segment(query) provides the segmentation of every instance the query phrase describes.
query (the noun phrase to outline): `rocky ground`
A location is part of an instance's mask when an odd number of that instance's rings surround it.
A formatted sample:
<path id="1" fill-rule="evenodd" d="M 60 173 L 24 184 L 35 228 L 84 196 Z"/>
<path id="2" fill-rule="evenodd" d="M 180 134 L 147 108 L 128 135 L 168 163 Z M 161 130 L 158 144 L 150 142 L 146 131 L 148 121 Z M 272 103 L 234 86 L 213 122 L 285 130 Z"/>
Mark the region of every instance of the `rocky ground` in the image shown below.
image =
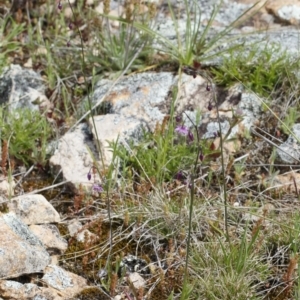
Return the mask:
<path id="1" fill-rule="evenodd" d="M 53 51 L 53 59 L 46 55 L 40 62 L 36 52 L 51 52 L 53 44 L 28 50 L 26 46 L 33 33 L 24 29 L 12 39 L 21 43 L 10 55 L 0 78 L 0 103 L 8 107 L 5 113 L 26 108 L 39 112 L 56 130 L 56 137 L 47 142 L 47 159 L 43 166 L 36 162 L 29 165 L 16 160 L 13 170 L 2 146 L 2 176 L 0 185 L 2 209 L 0 220 L 0 299 L 58 299 L 180 299 L 186 244 L 186 238 L 181 238 L 176 208 L 164 221 L 176 234 L 176 242 L 166 234 L 156 232 L 150 223 L 151 209 L 146 222 L 139 208 L 146 199 L 153 201 L 150 207 L 155 205 L 152 195 L 179 200 L 181 190 L 188 191 L 186 182 L 179 180 L 174 183 L 164 182 L 163 192 L 153 186 L 154 180 L 134 182 L 132 190 L 122 187 L 122 175 L 117 174 L 122 162 L 116 160 L 110 147 L 112 142 L 117 140 L 129 151 L 142 140 L 145 132 L 161 132 L 171 114 L 172 94 L 175 86 L 180 91 L 174 105 L 175 115 L 181 117 L 185 126 L 191 130 L 201 112 L 199 131 L 202 140 L 212 139 L 213 151 L 220 144 L 219 127 L 227 138 L 224 149 L 228 170 L 228 188 L 236 188 L 237 175 L 232 173 L 229 166 L 241 159 L 248 167 L 243 172 L 243 180 L 238 182 L 252 190 L 258 209 L 257 215 L 242 211 L 231 217 L 258 224 L 270 212 L 277 215 L 278 208 L 288 210 L 288 200 L 294 204 L 290 209 L 295 209 L 298 195 L 298 178 L 297 167 L 300 159 L 299 138 L 299 124 L 295 122 L 290 133 L 283 130 L 280 123 L 288 106 L 297 106 L 298 97 L 276 97 L 271 102 L 239 83 L 229 87 L 218 85 L 193 65 L 179 74 L 177 64 L 160 65 L 150 70 L 136 68 L 116 79 L 108 70 L 100 67 L 100 74 L 106 74 L 93 83 L 93 91 L 90 95 L 91 103 L 97 113 L 93 119 L 89 117 L 87 92 L 93 73 L 88 65 L 85 76 L 77 69 L 69 69 L 74 59 L 66 60 L 62 68 L 71 79 L 61 79 L 58 71 L 51 77 L 46 65 L 54 63 L 55 55 L 67 57 L 68 46 Z M 209 38 L 221 31 L 248 9 L 240 24 L 230 34 L 225 36 L 221 48 L 230 45 L 232 36 L 247 33 L 244 50 L 249 51 L 247 45 L 254 41 L 259 41 L 258 51 L 271 42 L 282 46 L 275 56 L 286 51 L 288 56 L 297 59 L 299 44 L 300 1 L 254 1 L 250 0 L 232 1 L 226 0 L 223 4 L 213 23 Z M 29 26 L 27 12 L 32 10 L 31 19 L 35 31 L 41 30 L 44 41 L 50 40 L 43 20 L 38 17 L 50 13 L 70 19 L 70 8 L 66 2 L 48 3 L 14 1 L 0 4 L 2 19 L 2 39 L 9 34 L 12 24 L 3 21 L 9 13 L 15 22 Z M 297 282 L 294 278 L 281 276 L 275 276 L 257 284 L 262 292 L 256 299 L 292 299 L 289 282 Z M 176 33 L 168 5 L 164 1 L 158 3 L 157 16 L 153 28 L 172 42 L 176 41 Z M 199 230 L 195 243 L 220 230 L 215 218 L 223 212 L 218 207 L 203 217 L 209 219 Z M 170 1 L 175 12 L 180 14 L 178 21 L 178 34 L 185 37 L 187 16 L 182 1 Z M 76 107 L 76 113 L 67 114 L 58 103 L 63 101 L 61 89 L 64 84 L 72 91 L 70 103 Z M 242 189 L 235 193 L 231 191 L 230 206 L 243 208 L 249 204 L 249 194 L 242 193 Z M 213 11 L 212 1 L 198 0 L 202 13 L 201 26 L 206 26 Z M 113 165 L 115 181 L 109 196 L 103 192 L 108 167 Z M 203 61 L 204 70 L 224 63 L 224 56 Z M 112 1 L 110 15 L 119 15 L 123 4 Z M 71 52 L 78 46 L 73 27 L 67 34 L 71 41 Z M 218 173 L 219 155 L 217 151 L 208 167 Z M 217 188 L 202 188 L 208 200 L 218 194 Z M 280 164 L 271 180 L 262 170 Z M 100 13 L 105 9 L 105 3 L 90 3 L 91 8 Z M 284 283 L 286 292 L 269 293 L 273 285 L 279 286 Z M 120 22 L 109 20 L 113 31 L 120 31 Z M 167 207 L 157 206 L 154 211 L 167 216 Z M 264 230 L 272 231 L 268 220 L 264 220 Z M 268 178 L 265 191 L 258 190 L 256 185 L 264 185 Z M 81 19 L 82 34 L 89 36 Z M 218 96 L 217 105 L 213 103 L 213 92 Z M 142 4 L 140 10 L 148 10 L 150 5 Z M 283 201 L 265 201 L 275 196 Z M 63 7 L 59 15 L 56 7 L 61 3 Z M 107 211 L 107 201 L 111 201 L 111 212 Z M 280 197 L 266 193 L 269 188 Z M 278 160 L 271 161 L 273 150 Z M 251 139 L 245 138 L 245 131 L 252 135 Z M 92 48 L 94 41 L 84 40 Z M 279 255 L 279 246 L 273 256 Z M 233 299 L 251 299 L 243 296 Z M 172 291 L 176 296 L 168 298 Z M 286 169 L 295 170 L 286 174 Z M 59 40 L 59 29 L 55 38 Z M 202 299 L 223 299 L 207 297 Z M 273 268 L 280 268 L 274 263 Z"/>

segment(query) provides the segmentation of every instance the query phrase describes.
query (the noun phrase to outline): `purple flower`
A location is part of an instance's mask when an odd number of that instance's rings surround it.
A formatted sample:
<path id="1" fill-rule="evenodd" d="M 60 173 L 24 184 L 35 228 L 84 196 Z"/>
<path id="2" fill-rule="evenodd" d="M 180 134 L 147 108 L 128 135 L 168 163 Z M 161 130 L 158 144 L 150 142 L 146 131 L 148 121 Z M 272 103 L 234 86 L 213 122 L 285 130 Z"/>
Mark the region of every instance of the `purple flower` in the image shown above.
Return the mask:
<path id="1" fill-rule="evenodd" d="M 91 172 L 89 171 L 87 175 L 87 178 L 90 182 L 91 178 Z"/>
<path id="2" fill-rule="evenodd" d="M 69 40 L 67 43 L 67 47 L 70 47 L 71 44 Z"/>
<path id="3" fill-rule="evenodd" d="M 72 30 L 73 28 L 73 24 L 70 22 L 68 25 L 69 29 Z"/>
<path id="4" fill-rule="evenodd" d="M 60 1 L 59 2 L 57 8 L 60 10 L 62 10 L 62 5 Z"/>
<path id="5" fill-rule="evenodd" d="M 188 133 L 188 138 L 190 142 L 194 141 L 194 136 L 192 132 L 190 130 Z"/>
<path id="6" fill-rule="evenodd" d="M 213 108 L 213 106 L 211 102 L 210 101 L 208 105 L 208 109 L 210 112 Z"/>
<path id="7" fill-rule="evenodd" d="M 94 192 L 98 192 L 99 193 L 103 191 L 103 188 L 98 184 L 93 184 L 92 189 Z"/>
<path id="8" fill-rule="evenodd" d="M 178 125 L 180 126 L 177 126 L 175 130 L 178 134 L 182 135 L 187 136 L 189 132 L 188 128 L 183 125 Z"/>
<path id="9" fill-rule="evenodd" d="M 206 90 L 209 91 L 211 90 L 211 88 L 207 83 L 206 88 Z"/>
<path id="10" fill-rule="evenodd" d="M 178 115 L 175 117 L 176 123 L 180 123 L 182 121 L 182 117 L 179 115 Z"/>
<path id="11" fill-rule="evenodd" d="M 203 153 L 200 153 L 199 157 L 200 161 L 203 161 L 204 157 Z"/>
<path id="12" fill-rule="evenodd" d="M 176 180 L 183 181 L 185 178 L 182 172 L 183 171 L 180 171 L 176 173 L 174 177 L 175 177 Z"/>

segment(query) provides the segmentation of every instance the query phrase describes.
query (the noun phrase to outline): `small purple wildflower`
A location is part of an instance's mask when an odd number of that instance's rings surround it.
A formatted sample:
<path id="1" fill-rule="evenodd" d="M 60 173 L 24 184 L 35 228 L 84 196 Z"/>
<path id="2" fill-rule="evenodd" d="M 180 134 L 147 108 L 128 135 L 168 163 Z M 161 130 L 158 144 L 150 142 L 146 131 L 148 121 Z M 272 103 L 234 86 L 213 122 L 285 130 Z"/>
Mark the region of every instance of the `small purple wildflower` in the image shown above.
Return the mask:
<path id="1" fill-rule="evenodd" d="M 189 141 L 192 142 L 194 141 L 194 136 L 192 132 L 190 131 L 189 131 L 187 136 L 188 136 Z"/>
<path id="2" fill-rule="evenodd" d="M 208 109 L 210 112 L 213 108 L 213 106 L 211 102 L 210 101 L 208 105 Z"/>
<path id="3" fill-rule="evenodd" d="M 60 0 L 57 7 L 59 10 L 62 10 L 63 7 Z"/>
<path id="4" fill-rule="evenodd" d="M 89 171 L 87 175 L 87 179 L 90 181 L 92 176 L 91 173 L 91 171 Z"/>
<path id="5" fill-rule="evenodd" d="M 214 133 L 214 138 L 220 137 L 220 135 L 219 131 L 215 132 Z"/>
<path id="6" fill-rule="evenodd" d="M 179 115 L 178 115 L 175 117 L 176 123 L 180 123 L 182 121 L 182 117 Z"/>
<path id="7" fill-rule="evenodd" d="M 177 126 L 175 130 L 178 134 L 182 135 L 187 136 L 189 132 L 188 128 L 183 125 L 178 125 L 180 126 Z"/>
<path id="8" fill-rule="evenodd" d="M 70 47 L 71 44 L 69 40 L 67 43 L 67 47 Z"/>
<path id="9" fill-rule="evenodd" d="M 211 88 L 207 83 L 206 87 L 206 91 L 210 91 L 211 89 Z"/>
<path id="10" fill-rule="evenodd" d="M 73 28 L 73 24 L 70 22 L 68 25 L 69 29 L 72 30 Z"/>
<path id="11" fill-rule="evenodd" d="M 103 191 L 103 188 L 98 184 L 93 184 L 92 189 L 94 192 L 98 192 L 99 193 Z"/>
<path id="12" fill-rule="evenodd" d="M 182 171 L 180 171 L 175 174 L 175 179 L 178 180 L 183 180 L 184 179 Z"/>
<path id="13" fill-rule="evenodd" d="M 204 160 L 204 156 L 203 153 L 200 153 L 199 157 L 200 161 L 203 161 Z"/>

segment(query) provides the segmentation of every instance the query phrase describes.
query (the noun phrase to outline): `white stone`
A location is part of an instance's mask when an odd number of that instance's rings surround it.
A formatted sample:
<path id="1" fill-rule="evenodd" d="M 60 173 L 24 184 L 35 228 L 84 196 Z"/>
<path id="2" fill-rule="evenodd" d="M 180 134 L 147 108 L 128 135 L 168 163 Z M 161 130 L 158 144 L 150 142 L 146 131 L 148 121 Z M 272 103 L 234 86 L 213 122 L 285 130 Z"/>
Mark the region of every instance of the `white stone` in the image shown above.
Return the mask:
<path id="1" fill-rule="evenodd" d="M 23 195 L 13 198 L 8 204 L 9 210 L 14 212 L 24 223 L 28 224 L 39 224 L 52 223 L 56 223 L 60 222 L 60 217 L 57 211 L 53 207 L 45 198 L 43 195 L 40 195 Z"/>
<path id="2" fill-rule="evenodd" d="M 42 272 L 46 266 L 50 263 L 50 257 L 40 240 L 29 230 L 27 226 L 12 213 L 0 214 L 0 278 L 16 277 L 25 274 Z"/>
<path id="3" fill-rule="evenodd" d="M 58 230 L 56 226 L 51 224 L 46 224 L 44 225 L 30 225 L 29 228 L 42 242 L 50 254 L 51 253 L 58 253 L 62 254 L 67 250 L 68 244 L 66 240 L 61 237 Z"/>
<path id="4" fill-rule="evenodd" d="M 137 290 L 141 288 L 144 288 L 146 283 L 146 282 L 141 275 L 138 274 L 140 273 L 135 272 L 134 273 L 130 273 L 128 279 L 128 281 L 132 284 L 136 291 Z"/>

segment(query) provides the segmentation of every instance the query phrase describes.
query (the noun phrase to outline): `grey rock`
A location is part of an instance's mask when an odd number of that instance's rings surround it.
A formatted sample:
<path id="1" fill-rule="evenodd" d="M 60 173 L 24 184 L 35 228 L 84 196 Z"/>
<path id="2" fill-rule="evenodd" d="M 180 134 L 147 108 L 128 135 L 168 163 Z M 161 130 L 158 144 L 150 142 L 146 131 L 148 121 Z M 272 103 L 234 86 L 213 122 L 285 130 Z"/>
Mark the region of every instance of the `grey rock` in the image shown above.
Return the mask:
<path id="1" fill-rule="evenodd" d="M 48 287 L 59 291 L 65 297 L 62 299 L 71 299 L 86 287 L 87 287 L 87 280 L 82 277 L 67 271 L 57 266 L 53 265 L 50 265 L 45 269 L 45 273 L 41 280 L 48 285 Z"/>
<path id="2" fill-rule="evenodd" d="M 24 223 L 29 224 L 59 223 L 60 221 L 60 217 L 57 211 L 53 207 L 45 198 L 44 196 L 40 195 L 22 195 L 12 199 L 8 204 L 9 210 L 14 212 Z"/>
<path id="3" fill-rule="evenodd" d="M 29 230 L 27 226 L 12 213 L 8 213 L 0 216 L 0 277 L 5 278 L 16 277 L 25 274 L 42 272 L 49 263 L 50 261 L 50 257 L 40 240 Z"/>
<path id="4" fill-rule="evenodd" d="M 108 93 L 108 91 L 113 81 L 105 80 L 101 80 L 96 84 L 94 93 L 92 99 L 94 103 L 98 102 L 102 97 L 106 96 L 100 107 L 105 114 L 121 114 L 127 118 L 131 117 L 139 120 L 139 121 L 147 123 L 150 129 L 154 130 L 157 123 L 161 122 L 165 116 L 169 112 L 169 108 L 166 103 L 169 93 L 169 92 L 175 81 L 174 76 L 168 72 L 163 72 L 159 73 L 141 73 L 132 75 L 124 78 Z"/>
<path id="5" fill-rule="evenodd" d="M 49 254 L 58 254 L 56 253 L 63 254 L 67 249 L 68 245 L 67 241 L 60 236 L 58 229 L 55 225 L 49 224 L 46 224 L 42 225 L 30 225 L 29 227 L 30 231 L 34 233 L 40 240 L 46 248 Z"/>
<path id="6" fill-rule="evenodd" d="M 130 273 L 128 277 L 128 282 L 133 286 L 135 290 L 138 290 L 145 287 L 146 283 L 146 282 L 142 276 L 139 273 L 135 272 L 134 273 Z"/>
<path id="7" fill-rule="evenodd" d="M 88 123 L 92 129 L 95 141 L 97 147 L 99 152 L 101 152 L 105 163 L 108 166 L 112 162 L 113 156 L 112 149 L 110 143 L 118 141 L 119 144 L 128 145 L 129 142 L 132 141 L 136 143 L 142 138 L 143 134 L 143 130 L 147 130 L 147 124 L 132 117 L 127 117 L 117 114 L 109 114 L 101 116 L 95 116 L 93 122 L 91 118 Z"/>
<path id="8" fill-rule="evenodd" d="M 73 287 L 74 284 L 71 277 L 70 277 L 66 271 L 59 267 L 55 265 L 49 265 L 42 279 L 45 282 L 50 286 L 54 288 L 59 290 L 63 290 L 70 287 Z"/>
<path id="9" fill-rule="evenodd" d="M 29 283 L 25 284 L 24 285 L 18 282 L 10 280 L 0 280 L 0 294 L 6 299 L 15 300 L 32 299 L 40 293 L 40 290 L 38 286 L 34 284 Z M 51 300 L 48 297 L 48 299 L 44 298 L 47 300 Z"/>
<path id="10" fill-rule="evenodd" d="M 68 230 L 71 237 L 75 237 L 78 242 L 82 242 L 82 243 L 86 240 L 87 243 L 91 243 L 94 242 L 99 239 L 99 237 L 93 233 L 92 233 L 87 229 L 86 228 L 84 229 L 82 224 L 78 221 L 74 219 L 75 220 L 71 220 L 68 225 Z"/>
<path id="11" fill-rule="evenodd" d="M 52 172 L 55 176 L 61 174 L 65 180 L 69 181 L 68 186 L 75 192 L 80 183 L 81 184 L 86 187 L 91 187 L 92 183 L 87 179 L 87 175 L 93 165 L 93 158 L 91 152 L 97 162 L 98 158 L 99 160 L 96 148 L 91 138 L 91 135 L 89 130 L 87 124 L 79 124 L 74 131 L 69 132 L 59 139 L 58 144 L 53 156 L 50 159 L 50 167 L 52 168 Z M 100 180 L 96 173 L 97 180 Z"/>
<path id="12" fill-rule="evenodd" d="M 280 145 L 276 151 L 279 158 L 282 162 L 289 164 L 295 164 L 299 163 L 300 159 L 300 123 L 296 123 L 292 128 L 293 135 L 289 135 L 288 139 L 284 143 Z"/>
<path id="13" fill-rule="evenodd" d="M 13 110 L 17 108 L 27 108 L 33 110 L 38 110 L 42 107 L 50 107 L 51 105 L 49 101 L 45 95 L 45 88 L 42 77 L 38 74 L 32 70 L 24 69 L 17 65 L 12 65 L 5 69 L 0 78 L 0 104 L 8 105 L 9 110 Z"/>

